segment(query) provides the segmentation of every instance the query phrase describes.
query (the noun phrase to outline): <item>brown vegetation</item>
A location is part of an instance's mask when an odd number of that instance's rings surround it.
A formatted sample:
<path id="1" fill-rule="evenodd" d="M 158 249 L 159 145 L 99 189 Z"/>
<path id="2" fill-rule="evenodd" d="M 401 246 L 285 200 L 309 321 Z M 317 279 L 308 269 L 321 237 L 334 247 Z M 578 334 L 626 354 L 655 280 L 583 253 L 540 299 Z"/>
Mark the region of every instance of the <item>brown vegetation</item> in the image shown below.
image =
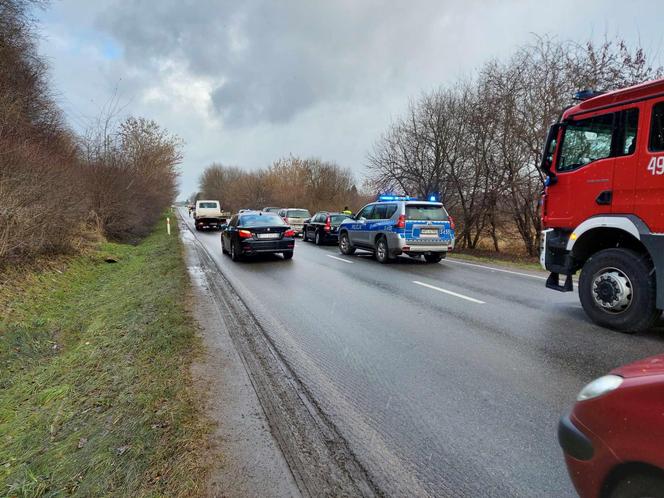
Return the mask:
<path id="1" fill-rule="evenodd" d="M 45 64 L 36 51 L 32 22 L 26 13 L 31 4 L 41 3 L 21 0 L 0 0 L 0 266 L 6 262 L 30 259 L 40 254 L 66 252 L 76 245 L 81 235 L 93 223 L 106 237 L 121 240 L 146 234 L 159 215 L 175 199 L 177 174 L 174 167 L 180 161 L 179 140 L 164 133 L 154 122 L 130 118 L 115 129 L 106 126 L 82 140 L 70 130 L 49 91 Z"/>
<path id="2" fill-rule="evenodd" d="M 299 207 L 309 209 L 312 213 L 319 210 L 330 210 L 339 211 L 348 206 L 352 209 L 356 209 L 369 200 L 366 195 L 359 193 L 354 183 L 351 172 L 335 164 L 315 159 L 302 159 L 295 157 L 276 160 L 270 167 L 256 171 L 245 171 L 235 167 L 229 167 L 218 164 L 211 164 L 201 176 L 199 198 L 216 199 L 220 201 L 224 209 L 234 211 L 244 208 L 260 209 L 267 206 L 284 207 Z"/>
<path id="3" fill-rule="evenodd" d="M 115 240 L 129 240 L 147 235 L 166 207 L 172 203 L 177 193 L 177 166 L 181 160 L 180 140 L 176 137 L 169 135 L 154 122 L 140 118 L 128 118 L 110 133 L 103 131 L 93 134 L 86 139 L 82 148 L 86 165 L 84 179 L 86 196 L 91 218 L 108 238 Z M 106 130 L 105 125 L 97 130 Z"/>
<path id="4" fill-rule="evenodd" d="M 78 199 L 80 190 L 80 166 L 76 156 L 76 139 L 66 126 L 59 111 L 50 97 L 45 78 L 45 65 L 37 56 L 30 23 L 24 12 L 25 3 L 8 0 L 0 0 L 0 261 L 9 256 L 29 256 L 45 251 L 59 251 L 68 247 L 77 232 L 84 213 L 84 208 Z"/>

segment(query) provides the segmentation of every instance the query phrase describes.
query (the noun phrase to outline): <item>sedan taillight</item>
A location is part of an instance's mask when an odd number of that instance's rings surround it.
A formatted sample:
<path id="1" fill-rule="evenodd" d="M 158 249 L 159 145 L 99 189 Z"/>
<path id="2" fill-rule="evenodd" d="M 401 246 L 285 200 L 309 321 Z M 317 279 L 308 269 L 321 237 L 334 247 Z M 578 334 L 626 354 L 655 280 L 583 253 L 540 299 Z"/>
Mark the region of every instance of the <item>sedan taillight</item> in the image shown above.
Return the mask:
<path id="1" fill-rule="evenodd" d="M 284 232 L 284 237 L 294 237 L 295 235 L 295 234 L 294 230 L 291 229 Z"/>
<path id="2" fill-rule="evenodd" d="M 326 232 L 330 232 L 331 230 L 331 218 L 328 216 L 326 219 L 326 221 L 324 229 Z"/>
<path id="3" fill-rule="evenodd" d="M 239 230 L 238 233 L 239 237 L 242 238 L 250 238 L 252 237 L 252 233 L 248 230 Z"/>

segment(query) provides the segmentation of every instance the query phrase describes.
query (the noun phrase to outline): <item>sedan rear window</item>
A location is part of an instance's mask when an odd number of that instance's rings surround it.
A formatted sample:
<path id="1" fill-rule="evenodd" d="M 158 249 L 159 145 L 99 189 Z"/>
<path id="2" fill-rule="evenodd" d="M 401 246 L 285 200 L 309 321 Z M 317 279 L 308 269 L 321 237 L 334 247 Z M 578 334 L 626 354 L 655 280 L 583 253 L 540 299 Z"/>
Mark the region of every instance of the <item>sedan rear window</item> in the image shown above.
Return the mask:
<path id="1" fill-rule="evenodd" d="M 448 214 L 442 205 L 423 204 L 408 204 L 406 207 L 406 218 L 410 220 L 421 221 L 444 221 L 448 220 Z"/>
<path id="2" fill-rule="evenodd" d="M 349 218 L 348 216 L 344 215 L 331 215 L 330 218 L 331 224 L 334 225 L 341 224 L 345 219 Z"/>
<path id="3" fill-rule="evenodd" d="M 291 218 L 289 217 L 296 218 L 308 218 L 311 216 L 309 212 L 309 211 L 301 209 L 294 209 L 292 210 L 287 210 L 286 217 Z"/>
<path id="4" fill-rule="evenodd" d="M 241 216 L 239 222 L 239 226 L 246 227 L 256 227 L 279 226 L 284 226 L 285 224 L 281 217 L 270 213 L 265 213 L 261 215 L 257 214 L 247 215 Z"/>

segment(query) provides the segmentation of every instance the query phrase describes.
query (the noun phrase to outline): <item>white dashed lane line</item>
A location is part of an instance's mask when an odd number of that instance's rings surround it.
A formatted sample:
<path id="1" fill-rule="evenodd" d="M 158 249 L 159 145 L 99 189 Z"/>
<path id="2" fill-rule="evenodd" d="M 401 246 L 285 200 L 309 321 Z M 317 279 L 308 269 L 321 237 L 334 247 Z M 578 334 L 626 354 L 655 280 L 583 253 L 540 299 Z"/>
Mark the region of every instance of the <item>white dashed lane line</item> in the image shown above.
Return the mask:
<path id="1" fill-rule="evenodd" d="M 467 266 L 483 269 L 494 272 L 500 272 L 514 275 L 536 279 L 546 281 L 548 277 L 531 274 L 520 272 L 513 271 L 500 268 L 493 267 L 471 263 L 461 261 L 452 259 L 446 259 L 443 263 L 452 263 Z M 578 277 L 573 279 L 574 284 L 578 285 Z M 564 280 L 564 275 L 560 277 Z"/>
<path id="2" fill-rule="evenodd" d="M 413 281 L 414 284 L 422 286 L 439 292 L 472 302 L 476 304 L 486 304 L 485 302 L 471 297 L 448 290 L 435 286 L 421 282 L 417 281 Z"/>
<path id="3" fill-rule="evenodd" d="M 342 258 L 331 255 L 326 255 L 327 257 L 340 261 L 345 262 L 343 263 L 353 264 L 353 262 Z"/>
<path id="4" fill-rule="evenodd" d="M 492 271 L 506 273 L 526 277 L 543 280 L 546 281 L 547 277 L 525 273 L 519 272 L 498 268 L 482 265 L 472 263 L 457 261 L 459 260 L 446 259 L 444 263 L 452 263 L 484 269 Z"/>

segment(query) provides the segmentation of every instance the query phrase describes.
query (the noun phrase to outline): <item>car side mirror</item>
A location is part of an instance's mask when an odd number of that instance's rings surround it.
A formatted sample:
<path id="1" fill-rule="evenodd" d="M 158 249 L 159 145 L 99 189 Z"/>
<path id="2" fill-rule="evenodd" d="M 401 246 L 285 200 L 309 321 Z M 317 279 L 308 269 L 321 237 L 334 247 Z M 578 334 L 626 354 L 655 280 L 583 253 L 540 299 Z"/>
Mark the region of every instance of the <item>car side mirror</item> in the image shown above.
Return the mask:
<path id="1" fill-rule="evenodd" d="M 547 175 L 554 176 L 556 175 L 550 175 L 557 144 L 558 135 L 560 130 L 565 128 L 562 123 L 553 123 L 548 132 L 541 160 L 540 169 Z"/>
<path id="2" fill-rule="evenodd" d="M 228 225 L 227 224 L 223 224 L 219 226 L 219 227 L 221 231 L 225 231 L 228 227 Z"/>

